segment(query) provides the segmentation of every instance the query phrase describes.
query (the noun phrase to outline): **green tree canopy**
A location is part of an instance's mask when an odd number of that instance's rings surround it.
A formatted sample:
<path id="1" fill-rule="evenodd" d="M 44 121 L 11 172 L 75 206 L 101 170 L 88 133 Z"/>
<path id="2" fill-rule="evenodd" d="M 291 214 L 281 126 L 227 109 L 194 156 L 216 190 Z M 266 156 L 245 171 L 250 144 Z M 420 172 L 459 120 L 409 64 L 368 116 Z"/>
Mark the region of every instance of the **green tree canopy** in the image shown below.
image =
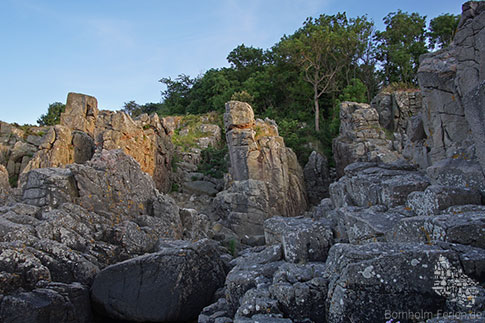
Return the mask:
<path id="1" fill-rule="evenodd" d="M 386 26 L 385 31 L 377 31 L 375 37 L 378 43 L 377 52 L 377 57 L 382 63 L 384 67 L 384 81 L 389 84 L 393 82 L 416 83 L 416 73 L 419 66 L 419 56 L 427 52 L 426 39 L 426 16 L 421 16 L 417 13 L 409 14 L 400 10 L 397 12 L 393 12 L 389 14 L 383 19 Z"/>
<path id="2" fill-rule="evenodd" d="M 430 22 L 429 31 L 428 35 L 430 44 L 433 48 L 438 45 L 438 48 L 442 48 L 446 47 L 450 44 L 453 39 L 457 29 L 461 15 L 444 14 L 434 18 Z"/>
<path id="3" fill-rule="evenodd" d="M 37 123 L 41 126 L 52 126 L 60 123 L 60 117 L 61 113 L 65 111 L 65 104 L 59 102 L 55 102 L 51 104 L 50 104 L 48 108 L 48 110 L 46 114 L 42 114 L 37 121 Z"/>
<path id="4" fill-rule="evenodd" d="M 289 59 L 301 67 L 303 79 L 313 87 L 313 100 L 315 120 L 315 130 L 319 132 L 320 114 L 320 98 L 325 94 L 337 90 L 339 86 L 339 77 L 348 78 L 349 72 L 364 52 L 367 41 L 370 36 L 372 25 L 365 17 L 352 18 L 348 19 L 344 12 L 333 16 L 322 15 L 317 19 L 308 18 L 301 29 L 289 37 L 284 37 L 281 43 L 282 50 L 286 53 Z"/>

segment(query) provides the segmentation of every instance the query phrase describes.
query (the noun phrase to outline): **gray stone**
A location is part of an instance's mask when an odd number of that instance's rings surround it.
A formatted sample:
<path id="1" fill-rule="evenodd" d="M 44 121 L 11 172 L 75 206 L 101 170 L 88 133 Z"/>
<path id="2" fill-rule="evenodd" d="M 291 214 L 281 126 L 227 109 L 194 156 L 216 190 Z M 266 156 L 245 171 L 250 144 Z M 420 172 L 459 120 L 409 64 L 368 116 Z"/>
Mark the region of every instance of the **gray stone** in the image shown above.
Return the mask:
<path id="1" fill-rule="evenodd" d="M 411 209 L 419 216 L 424 215 L 430 215 L 437 214 L 441 211 L 449 207 L 457 205 L 476 204 L 481 204 L 481 196 L 479 192 L 473 189 L 456 187 L 431 185 L 422 192 L 419 191 L 409 194 L 406 204 Z"/>
<path id="2" fill-rule="evenodd" d="M 92 300 L 98 310 L 115 319 L 138 321 L 186 321 L 196 318 L 202 309 L 209 304 L 214 293 L 223 283 L 224 272 L 217 247 L 207 239 L 194 243 L 190 243 L 181 241 L 164 244 L 159 252 L 132 259 L 107 267 L 96 277 L 91 290 Z"/>
<path id="3" fill-rule="evenodd" d="M 454 186 L 464 188 L 470 188 L 478 190 L 484 194 L 485 192 L 485 177 L 479 163 L 475 160 L 467 160 L 459 158 L 447 158 L 449 159 L 444 159 L 435 163 L 426 169 L 427 174 L 436 184 L 446 186 Z"/>
<path id="4" fill-rule="evenodd" d="M 484 248 L 485 230 L 485 211 L 478 212 L 474 211 L 462 212 L 445 211 L 443 214 L 435 216 L 420 216 L 403 219 L 396 224 L 391 231 L 388 232 L 388 241 L 430 243 L 434 241 L 442 241 Z"/>
<path id="5" fill-rule="evenodd" d="M 227 225 L 232 230 L 241 237 L 262 235 L 262 222 L 270 216 L 297 216 L 304 212 L 307 206 L 307 199 L 304 184 L 303 172 L 294 152 L 285 146 L 283 138 L 278 134 L 277 124 L 272 120 L 268 119 L 263 120 L 259 119 L 255 120 L 252 108 L 247 103 L 231 101 L 226 104 L 225 122 L 226 136 L 230 161 L 229 171 L 231 179 L 227 181 L 227 190 L 219 193 L 214 200 L 214 211 Z"/>
<path id="6" fill-rule="evenodd" d="M 205 194 L 211 196 L 215 196 L 218 192 L 215 185 L 213 183 L 206 181 L 201 180 L 197 180 L 195 181 L 189 181 L 184 183 L 183 185 L 183 189 L 190 193 L 201 194 Z"/>
<path id="7" fill-rule="evenodd" d="M 324 264 L 318 263 L 309 263 L 307 264 L 283 264 L 274 275 L 273 283 L 269 288 L 271 295 L 279 302 L 279 307 L 286 317 L 296 321 L 310 320 L 314 322 L 326 322 L 326 313 L 325 302 L 328 290 L 328 281 L 322 277 L 325 270 Z"/>
<path id="8" fill-rule="evenodd" d="M 342 218 L 343 225 L 346 231 L 346 235 L 350 243 L 355 244 L 361 244 L 380 241 L 386 241 L 386 233 L 392 229 L 398 221 L 406 217 L 402 214 L 397 212 L 387 211 L 387 208 L 377 207 L 373 207 L 366 209 L 355 207 L 348 207 L 344 208 L 341 208 L 337 211 Z"/>
<path id="9" fill-rule="evenodd" d="M 43 323 L 54 322 L 77 323 L 90 323 L 93 319 L 91 311 L 89 296 L 89 291 L 87 287 L 77 283 L 68 284 L 56 283 L 49 283 L 44 287 L 35 289 L 30 292 L 21 292 L 0 298 L 0 320 L 5 323 L 22 322 L 30 322 Z"/>
<path id="10" fill-rule="evenodd" d="M 69 169 L 53 168 L 44 168 L 42 169 L 36 169 L 27 173 L 26 182 L 23 188 L 23 193 L 22 198 L 25 203 L 41 207 L 47 206 L 56 207 L 66 202 L 74 202 L 79 195 L 75 179 L 72 173 Z"/>
<path id="11" fill-rule="evenodd" d="M 423 121 L 421 116 L 420 115 L 416 115 L 414 116 L 413 116 L 408 119 L 407 132 L 407 136 L 410 141 L 415 142 L 424 139 L 426 136 L 423 125 Z"/>
<path id="12" fill-rule="evenodd" d="M 266 248 L 258 247 L 248 250 L 242 258 L 236 258 L 232 263 L 236 265 L 229 273 L 226 278 L 225 287 L 226 289 L 225 294 L 227 302 L 229 306 L 229 310 L 233 315 L 240 306 L 242 298 L 247 291 L 253 288 L 261 288 L 269 286 L 273 279 L 273 275 L 282 263 L 281 258 L 281 249 L 277 247 L 270 247 Z"/>
<path id="13" fill-rule="evenodd" d="M 304 174 L 305 184 L 308 197 L 310 204 L 315 205 L 319 203 L 324 198 L 329 196 L 328 190 L 331 180 L 329 171 L 327 158 L 323 155 L 314 151 L 310 155 L 308 161 L 303 170 Z"/>
<path id="14" fill-rule="evenodd" d="M 350 206 L 355 206 L 368 207 L 379 204 L 390 207 L 400 205 L 405 203 L 409 193 L 423 190 L 429 185 L 429 181 L 422 173 L 415 170 L 408 165 L 404 164 L 380 164 L 378 165 L 370 163 L 358 163 L 349 165 L 346 169 L 346 176 L 342 177 L 339 181 L 330 185 L 330 196 L 335 207 Z"/>
<path id="15" fill-rule="evenodd" d="M 207 238 L 210 230 L 210 221 L 207 215 L 199 213 L 196 209 L 181 209 L 179 211 L 181 223 L 183 230 L 184 239 L 193 240 L 197 240 Z"/>
<path id="16" fill-rule="evenodd" d="M 103 211 L 131 215 L 147 214 L 151 201 L 156 195 L 156 190 L 154 182 L 149 176 L 140 169 L 140 165 L 131 157 L 127 155 L 120 150 L 103 150 L 96 153 L 91 160 L 84 164 L 78 164 L 68 165 L 69 169 L 73 174 L 78 187 L 79 197 L 76 202 L 83 207 L 91 211 Z"/>
<path id="17" fill-rule="evenodd" d="M 348 322 L 356 318 L 365 322 L 378 322 L 385 321 L 385 312 L 418 312 L 422 311 L 435 313 L 446 310 L 446 298 L 440 295 L 433 289 L 435 280 L 435 266 L 439 265 L 442 260 L 457 268 L 461 268 L 456 252 L 434 246 L 407 244 L 377 243 L 372 243 L 359 246 L 344 244 L 337 244 L 332 247 L 327 262 L 327 271 L 330 281 L 327 301 L 328 311 L 328 322 Z"/>
<path id="18" fill-rule="evenodd" d="M 333 242 L 333 234 L 331 230 L 331 225 L 326 219 L 316 220 L 302 217 L 294 218 L 273 217 L 265 221 L 264 226 L 266 244 L 280 244 L 283 246 L 284 256 L 286 261 L 295 263 L 313 261 L 325 261 L 327 257 L 328 251 Z"/>
<path id="19" fill-rule="evenodd" d="M 343 102 L 340 107 L 340 132 L 338 137 L 333 140 L 332 145 L 333 152 L 336 165 L 337 176 L 340 177 L 344 175 L 344 168 L 348 165 L 355 162 L 363 162 L 374 161 L 387 163 L 396 161 L 401 157 L 399 153 L 393 149 L 393 144 L 391 138 L 387 138 L 383 128 L 379 125 L 379 114 L 376 109 L 366 104 L 361 104 L 353 102 Z"/>
<path id="20" fill-rule="evenodd" d="M 245 293 L 241 301 L 241 304 L 235 314 L 235 319 L 239 319 L 245 317 L 250 318 L 258 314 L 282 314 L 278 306 L 278 300 L 272 299 L 268 288 L 252 288 Z"/>
<path id="21" fill-rule="evenodd" d="M 74 150 L 74 162 L 77 163 L 82 164 L 86 162 L 91 159 L 94 153 L 95 149 L 95 144 L 93 139 L 87 134 L 83 132 L 79 131 L 73 131 L 72 136 L 72 142 Z"/>
<path id="22" fill-rule="evenodd" d="M 379 115 L 379 122 L 381 126 L 393 132 L 405 133 L 408 118 L 417 114 L 422 109 L 422 99 L 420 91 L 396 91 L 394 92 L 381 92 L 371 101 L 371 106 L 376 109 Z"/>

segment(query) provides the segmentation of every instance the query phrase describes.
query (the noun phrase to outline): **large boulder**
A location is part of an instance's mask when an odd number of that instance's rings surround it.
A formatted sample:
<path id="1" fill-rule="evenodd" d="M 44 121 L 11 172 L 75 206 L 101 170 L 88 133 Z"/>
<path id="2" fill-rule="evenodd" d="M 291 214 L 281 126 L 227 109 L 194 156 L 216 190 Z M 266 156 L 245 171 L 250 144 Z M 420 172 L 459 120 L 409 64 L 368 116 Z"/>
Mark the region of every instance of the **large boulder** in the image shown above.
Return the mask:
<path id="1" fill-rule="evenodd" d="M 351 321 L 357 318 L 363 322 L 383 322 L 389 319 L 389 314 L 396 313 L 416 313 L 427 312 L 436 314 L 448 310 L 453 304 L 461 306 L 462 310 L 473 303 L 478 292 L 477 270 L 467 271 L 462 265 L 459 252 L 448 246 L 436 246 L 409 244 L 381 243 L 371 243 L 360 246 L 345 244 L 337 244 L 332 247 L 326 265 L 326 271 L 329 276 L 329 289 L 327 301 L 328 311 L 328 322 L 334 323 Z M 479 257 L 475 257 L 476 263 L 481 263 L 485 254 L 482 250 Z"/>
<path id="2" fill-rule="evenodd" d="M 334 207 L 351 206 L 369 207 L 375 205 L 384 205 L 388 207 L 403 205 L 406 201 L 409 193 L 416 191 L 422 191 L 430 184 L 428 179 L 422 172 L 418 171 L 411 165 L 404 163 L 383 164 L 369 163 L 355 163 L 346 167 L 345 172 L 345 176 L 330 185 L 330 194 Z"/>
<path id="3" fill-rule="evenodd" d="M 395 242 L 431 243 L 434 241 L 441 241 L 473 246 L 481 248 L 485 248 L 485 207 L 481 206 L 466 205 L 464 206 L 455 206 L 443 211 L 438 215 L 427 215 L 404 218 L 397 222 L 391 230 L 387 232 L 387 240 Z"/>
<path id="4" fill-rule="evenodd" d="M 293 151 L 285 146 L 283 138 L 278 135 L 277 125 L 271 120 L 254 120 L 254 114 L 252 108 L 246 103 L 235 101 L 231 101 L 226 104 L 225 122 L 226 136 L 231 164 L 230 173 L 232 181 L 229 189 L 218 194 L 214 203 L 216 213 L 224 220 L 231 229 L 241 236 L 247 235 L 262 234 L 264 220 L 271 216 L 297 216 L 306 209 L 307 203 L 302 170 Z M 247 227 L 241 219 L 251 218 L 252 227 Z M 248 213 L 249 209 L 255 209 L 252 205 L 257 205 L 257 212 Z M 234 204 L 230 200 L 238 200 Z"/>
<path id="5" fill-rule="evenodd" d="M 91 211 L 103 211 L 135 215 L 147 213 L 150 206 L 150 201 L 156 194 L 156 189 L 153 180 L 145 173 L 141 171 L 138 163 L 120 150 L 103 150 L 95 154 L 93 159 L 85 164 L 72 164 L 67 167 L 72 172 L 76 182 L 79 197 L 77 200 L 80 205 Z"/>
<path id="6" fill-rule="evenodd" d="M 421 192 L 421 191 L 412 192 L 408 197 L 406 205 L 419 216 L 424 215 L 436 215 L 441 211 L 455 205 L 481 204 L 481 196 L 478 191 L 468 188 L 431 185 Z"/>
<path id="7" fill-rule="evenodd" d="M 264 226 L 266 245 L 277 244 L 281 244 L 284 252 L 284 257 L 286 261 L 296 263 L 312 261 L 325 261 L 327 257 L 329 249 L 333 242 L 333 234 L 331 230 L 331 226 L 325 219 L 317 220 L 302 217 L 292 218 L 274 217 L 265 221 Z"/>
<path id="8" fill-rule="evenodd" d="M 146 255 L 107 267 L 98 274 L 92 286 L 91 296 L 97 310 L 112 318 L 133 321 L 188 321 L 197 317 L 203 307 L 209 304 L 216 290 L 223 285 L 225 273 L 217 246 L 208 240 L 202 240 L 195 243 L 177 241 L 164 243 L 157 253 Z"/>

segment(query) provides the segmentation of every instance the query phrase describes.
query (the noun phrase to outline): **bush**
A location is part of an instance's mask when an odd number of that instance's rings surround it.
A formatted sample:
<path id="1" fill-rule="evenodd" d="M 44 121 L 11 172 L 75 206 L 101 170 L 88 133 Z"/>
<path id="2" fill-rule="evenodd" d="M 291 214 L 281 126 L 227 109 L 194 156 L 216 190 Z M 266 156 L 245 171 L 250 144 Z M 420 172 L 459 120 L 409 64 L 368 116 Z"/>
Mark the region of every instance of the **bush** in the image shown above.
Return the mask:
<path id="1" fill-rule="evenodd" d="M 211 146 L 201 151 L 201 161 L 198 167 L 198 171 L 206 175 L 211 176 L 215 178 L 223 178 L 225 173 L 228 171 L 227 166 L 227 162 L 226 157 L 228 150 L 227 145 L 223 145 L 222 148 L 211 147 Z"/>
<path id="2" fill-rule="evenodd" d="M 37 122 L 40 126 L 52 126 L 60 123 L 60 119 L 61 113 L 65 112 L 65 105 L 59 102 L 55 102 L 51 104 L 50 103 L 47 113 L 41 115 Z"/>

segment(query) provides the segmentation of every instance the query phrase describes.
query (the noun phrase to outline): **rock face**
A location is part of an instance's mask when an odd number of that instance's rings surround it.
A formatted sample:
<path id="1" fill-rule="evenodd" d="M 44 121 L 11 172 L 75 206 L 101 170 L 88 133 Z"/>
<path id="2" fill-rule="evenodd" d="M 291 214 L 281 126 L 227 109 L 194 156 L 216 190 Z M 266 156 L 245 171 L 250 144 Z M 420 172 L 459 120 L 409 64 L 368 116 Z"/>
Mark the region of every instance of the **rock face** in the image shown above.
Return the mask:
<path id="1" fill-rule="evenodd" d="M 166 131 L 156 114 L 149 116 L 145 114 L 134 120 L 123 112 L 99 111 L 96 98 L 82 94 L 69 92 L 65 112 L 61 114 L 61 123 L 53 127 L 33 127 L 23 130 L 5 123 L 0 123 L 0 149 L 5 157 L 0 160 L 0 164 L 6 165 L 10 178 L 16 179 L 25 175 L 28 171 L 39 168 L 60 167 L 74 163 L 82 164 L 90 160 L 96 150 L 109 149 L 121 149 L 140 163 L 142 170 L 152 176 L 158 189 L 163 192 L 169 191 L 171 184 L 170 178 L 173 147 Z"/>
<path id="2" fill-rule="evenodd" d="M 310 155 L 309 159 L 307 163 L 304 168 L 304 174 L 305 184 L 309 202 L 311 205 L 315 205 L 319 203 L 324 198 L 329 197 L 328 189 L 330 184 L 332 180 L 330 175 L 327 158 L 323 155 L 315 151 L 313 151 Z"/>
<path id="3" fill-rule="evenodd" d="M 0 303 L 0 318 L 2 318 L 2 322 L 47 322 L 54 320 L 57 322 L 82 323 L 91 323 L 93 319 L 90 302 L 89 291 L 85 286 L 77 283 L 68 284 L 58 283 L 49 283 L 47 284 L 40 284 L 40 286 L 30 292 L 20 292 L 13 295 L 5 296 Z"/>
<path id="4" fill-rule="evenodd" d="M 369 105 L 350 102 L 343 102 L 340 107 L 340 134 L 333 142 L 333 151 L 336 164 L 337 177 L 343 176 L 343 171 L 346 166 L 354 162 L 361 162 L 374 161 L 389 162 L 396 161 L 400 156 L 398 152 L 393 149 L 393 143 L 391 138 L 387 139 L 386 134 L 384 130 L 379 123 L 379 114 L 376 109 Z"/>
<path id="5" fill-rule="evenodd" d="M 0 207 L 0 296 L 0 322 L 11 322 L 17 316 L 27 321 L 40 322 L 46 317 L 56 317 L 63 322 L 89 322 L 87 310 L 81 315 L 74 314 L 86 300 L 80 299 L 99 271 L 108 265 L 149 252 L 157 252 L 161 238 L 177 239 L 183 235 L 178 207 L 170 197 L 158 193 L 151 177 L 142 171 L 136 161 L 119 150 L 97 152 L 88 163 L 70 165 L 66 168 L 35 169 L 26 174 L 22 194 L 19 198 L 21 202 Z M 72 286 L 42 285 L 42 281 L 67 284 L 80 283 L 81 287 Z M 16 313 L 16 309 L 29 309 L 24 313 Z"/>
<path id="6" fill-rule="evenodd" d="M 394 133 L 396 132 L 401 134 L 405 134 L 407 130 L 407 125 L 409 117 L 418 114 L 422 108 L 422 98 L 421 91 L 417 90 L 399 90 L 401 91 L 388 92 L 384 91 L 378 94 L 371 102 L 371 107 L 375 109 L 379 115 L 379 122 L 380 126 Z"/>
<path id="7" fill-rule="evenodd" d="M 434 174 L 438 173 L 437 184 L 446 185 L 442 180 L 459 182 L 470 185 L 483 191 L 483 171 L 485 165 L 484 134 L 483 125 L 485 120 L 482 99 L 482 84 L 485 79 L 483 72 L 482 62 L 485 55 L 485 48 L 482 40 L 485 32 L 483 23 L 485 12 L 485 5 L 480 2 L 468 2 L 463 5 L 463 13 L 454 40 L 450 46 L 445 49 L 432 53 L 423 56 L 418 73 L 419 82 L 422 89 L 424 109 L 418 117 L 423 126 L 425 134 L 424 138 L 418 138 L 410 141 L 407 151 L 407 157 L 415 160 L 423 167 L 434 166 Z M 451 165 L 458 170 L 447 175 Z M 474 176 L 477 180 L 473 181 Z"/>
<path id="8" fill-rule="evenodd" d="M 247 103 L 231 101 L 226 104 L 226 112 L 224 116 L 226 136 L 231 164 L 230 170 L 231 180 L 229 189 L 218 194 L 214 202 L 216 211 L 238 235 L 263 235 L 263 221 L 270 216 L 297 216 L 306 209 L 307 203 L 302 170 L 297 161 L 296 156 L 291 149 L 285 147 L 283 138 L 279 136 L 276 124 L 270 120 L 254 120 L 254 114 L 252 109 Z"/>
<path id="9" fill-rule="evenodd" d="M 96 277 L 91 290 L 93 302 L 98 309 L 112 318 L 133 321 L 154 321 L 158 322 L 179 321 L 188 321 L 197 317 L 203 307 L 209 304 L 215 291 L 223 285 L 225 272 L 216 243 L 208 240 L 202 240 L 195 243 L 176 241 L 163 244 L 158 252 L 132 259 L 107 267 Z"/>
<path id="10" fill-rule="evenodd" d="M 9 183 L 9 179 L 8 172 L 4 166 L 0 164 L 0 205 L 3 205 L 5 201 L 6 201 L 11 190 L 10 184 Z"/>

